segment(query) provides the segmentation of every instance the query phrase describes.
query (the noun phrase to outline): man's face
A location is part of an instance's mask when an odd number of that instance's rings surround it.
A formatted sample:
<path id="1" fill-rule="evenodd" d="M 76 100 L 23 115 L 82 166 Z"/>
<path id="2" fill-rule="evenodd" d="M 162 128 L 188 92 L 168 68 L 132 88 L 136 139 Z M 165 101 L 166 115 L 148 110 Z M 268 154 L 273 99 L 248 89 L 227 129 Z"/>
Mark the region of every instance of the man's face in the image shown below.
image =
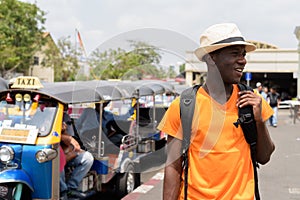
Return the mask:
<path id="1" fill-rule="evenodd" d="M 243 74 L 243 71 L 245 66 L 247 62 L 245 58 L 246 53 L 244 45 L 234 45 L 232 46 L 226 47 L 211 53 L 211 56 L 217 67 L 218 68 L 224 83 L 227 84 L 234 84 L 239 82 Z"/>
<path id="2" fill-rule="evenodd" d="M 270 91 L 271 93 L 275 94 L 276 93 L 276 89 L 275 88 L 271 88 Z"/>

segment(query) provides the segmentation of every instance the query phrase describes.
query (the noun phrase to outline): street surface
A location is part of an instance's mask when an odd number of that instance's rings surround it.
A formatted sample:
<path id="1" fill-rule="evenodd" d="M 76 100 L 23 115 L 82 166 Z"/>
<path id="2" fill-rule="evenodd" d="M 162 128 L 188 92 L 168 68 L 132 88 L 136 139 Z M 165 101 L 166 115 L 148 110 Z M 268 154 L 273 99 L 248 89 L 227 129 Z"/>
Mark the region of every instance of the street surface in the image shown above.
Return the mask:
<path id="1" fill-rule="evenodd" d="M 269 127 L 270 134 L 276 146 L 276 149 L 272 157 L 270 162 L 266 165 L 261 167 L 259 171 L 259 182 L 262 199 L 267 199 L 265 200 L 273 199 L 277 200 L 300 199 L 300 172 L 299 168 L 300 164 L 300 120 L 297 119 L 294 125 L 288 109 L 279 109 L 279 123 L 277 128 Z"/>
<path id="2" fill-rule="evenodd" d="M 271 161 L 265 165 L 260 167 L 258 171 L 259 175 L 259 184 L 261 199 L 268 200 L 293 200 L 300 199 L 300 172 L 299 168 L 300 164 L 300 120 L 297 118 L 295 125 L 292 120 L 289 109 L 279 109 L 279 116 L 278 127 L 276 128 L 268 126 L 270 134 L 276 146 L 276 149 L 272 156 Z M 122 200 L 151 200 L 155 199 L 159 200 L 162 199 L 162 183 L 163 175 L 162 164 L 157 170 L 142 174 L 142 181 L 144 184 L 139 187 L 132 193 L 123 198 Z M 112 196 L 105 198 L 100 199 L 112 199 Z"/>

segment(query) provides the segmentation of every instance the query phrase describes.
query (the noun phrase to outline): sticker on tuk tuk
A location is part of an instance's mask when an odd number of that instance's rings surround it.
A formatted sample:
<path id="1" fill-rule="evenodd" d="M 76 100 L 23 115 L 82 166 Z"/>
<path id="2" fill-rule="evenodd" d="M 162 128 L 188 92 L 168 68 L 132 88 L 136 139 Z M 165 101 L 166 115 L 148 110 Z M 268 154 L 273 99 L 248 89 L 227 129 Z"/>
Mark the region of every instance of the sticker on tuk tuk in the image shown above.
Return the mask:
<path id="1" fill-rule="evenodd" d="M 59 135 L 56 131 L 52 133 L 53 136 L 58 137 L 59 137 Z"/>
<path id="2" fill-rule="evenodd" d="M 40 81 L 37 77 L 25 76 L 19 76 L 21 77 L 17 77 L 13 83 L 14 84 L 10 87 L 12 88 L 16 88 L 33 89 L 38 89 L 43 88 L 43 86 Z"/>
<path id="3" fill-rule="evenodd" d="M 37 137 L 38 133 L 38 129 L 27 129 L 12 127 L 0 127 L 0 141 L 3 142 L 21 143 L 24 144 L 35 144 Z"/>

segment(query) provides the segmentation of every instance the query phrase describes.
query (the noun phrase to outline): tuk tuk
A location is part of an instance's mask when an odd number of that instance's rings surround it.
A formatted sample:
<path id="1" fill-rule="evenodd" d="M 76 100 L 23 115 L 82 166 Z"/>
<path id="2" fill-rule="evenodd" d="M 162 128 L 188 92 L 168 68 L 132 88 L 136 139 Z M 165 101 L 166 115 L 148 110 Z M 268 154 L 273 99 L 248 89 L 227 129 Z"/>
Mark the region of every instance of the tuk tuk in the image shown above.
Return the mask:
<path id="1" fill-rule="evenodd" d="M 0 187 L 0 199 L 59 199 L 59 146 L 62 123 L 63 106 L 62 102 L 55 97 L 41 91 L 43 86 L 37 78 L 33 77 L 18 77 L 13 84 L 0 92 Z"/>
<path id="2" fill-rule="evenodd" d="M 78 127 L 77 135 L 86 149 L 94 155 L 94 163 L 89 172 L 82 181 L 79 189 L 83 192 L 100 192 L 111 190 L 119 197 L 126 195 L 140 185 L 140 176 L 143 158 L 156 152 L 164 152 L 165 137 L 156 130 L 157 121 L 154 106 L 151 111 L 144 112 L 149 118 L 145 121 L 141 120 L 141 109 L 138 101 L 141 96 L 162 94 L 173 90 L 170 85 L 157 83 L 93 81 L 79 81 L 59 83 L 46 83 L 42 85 L 36 77 L 18 77 L 10 87 L 6 83 L 1 84 L 0 95 L 0 199 L 23 199 L 59 199 L 59 173 L 60 157 L 59 152 L 63 115 L 67 107 L 81 107 L 80 112 L 73 116 L 69 108 L 69 114 L 73 117 L 74 127 Z M 102 117 L 103 105 L 106 101 L 127 103 L 127 105 L 136 105 L 136 110 L 131 120 L 114 120 L 112 124 L 115 130 L 123 135 L 119 145 L 113 144 L 109 137 L 104 133 L 102 125 Z M 99 114 L 87 114 L 88 118 L 84 120 L 89 125 L 82 128 L 84 124 L 80 119 L 84 112 L 95 111 L 94 104 L 100 105 Z M 125 107 L 120 107 L 119 112 L 120 114 Z"/>
<path id="3" fill-rule="evenodd" d="M 98 176 L 98 182 L 99 186 L 98 191 L 111 191 L 119 197 L 122 197 L 131 192 L 140 185 L 140 175 L 145 169 L 145 165 L 150 164 L 143 161 L 148 157 L 155 154 L 163 154 L 156 156 L 160 158 L 164 156 L 164 150 L 163 148 L 166 143 L 166 138 L 157 129 L 158 120 L 162 119 L 162 112 L 156 112 L 155 106 L 151 108 L 145 108 L 140 106 L 139 100 L 141 96 L 147 96 L 173 92 L 173 88 L 171 84 L 163 83 L 132 81 L 84 81 L 77 84 L 83 84 L 93 89 L 96 93 L 102 97 L 100 102 L 90 102 L 99 104 L 98 119 L 95 111 L 95 107 L 84 109 L 80 117 L 74 120 L 78 130 L 79 136 L 87 150 L 92 153 L 95 159 L 91 171 L 95 171 Z M 122 134 L 122 138 L 119 144 L 114 143 L 109 136 L 105 133 L 103 125 L 103 119 L 104 105 L 109 100 L 112 112 L 117 113 L 115 118 L 112 123 L 114 129 L 117 133 Z M 136 111 L 125 119 L 119 119 L 120 115 L 124 115 L 133 106 Z M 160 119 L 157 119 L 158 114 L 160 114 Z"/>

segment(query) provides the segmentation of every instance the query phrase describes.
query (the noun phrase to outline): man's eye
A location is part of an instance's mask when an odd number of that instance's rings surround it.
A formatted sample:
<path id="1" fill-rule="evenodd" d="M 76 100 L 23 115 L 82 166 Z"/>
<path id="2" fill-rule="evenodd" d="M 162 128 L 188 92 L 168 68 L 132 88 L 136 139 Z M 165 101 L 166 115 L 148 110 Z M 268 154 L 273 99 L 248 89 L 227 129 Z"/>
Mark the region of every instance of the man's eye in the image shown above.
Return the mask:
<path id="1" fill-rule="evenodd" d="M 246 56 L 246 52 L 240 53 L 242 52 L 232 52 L 231 54 L 234 56 L 238 57 L 242 56 L 245 57 Z"/>

